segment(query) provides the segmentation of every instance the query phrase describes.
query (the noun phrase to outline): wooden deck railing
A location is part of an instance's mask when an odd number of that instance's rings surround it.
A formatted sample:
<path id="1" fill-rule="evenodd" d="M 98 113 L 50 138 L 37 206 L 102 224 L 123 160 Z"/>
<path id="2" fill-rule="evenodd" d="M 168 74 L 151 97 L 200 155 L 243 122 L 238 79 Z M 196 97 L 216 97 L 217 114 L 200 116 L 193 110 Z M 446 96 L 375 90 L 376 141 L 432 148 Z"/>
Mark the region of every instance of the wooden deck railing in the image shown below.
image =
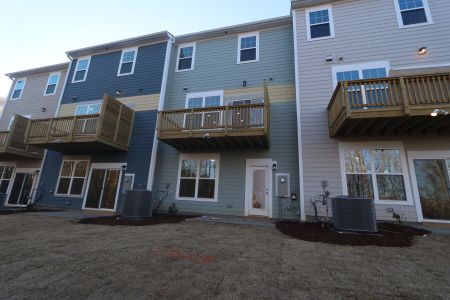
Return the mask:
<path id="1" fill-rule="evenodd" d="M 401 77 L 395 77 L 361 80 L 345 81 L 338 83 L 328 106 L 328 114 L 331 137 L 335 134 L 344 121 L 354 115 L 361 117 L 368 118 L 394 116 L 407 116 L 411 114 L 421 115 L 430 113 L 432 109 L 450 105 L 450 73 L 440 74 L 424 75 Z"/>
<path id="2" fill-rule="evenodd" d="M 0 156 L 4 155 L 7 156 L 18 156 L 34 158 L 41 158 L 43 155 L 43 150 L 39 148 L 25 143 L 25 136 L 28 124 L 31 121 L 27 118 L 19 115 L 15 115 L 9 131 L 0 131 Z"/>
<path id="3" fill-rule="evenodd" d="M 134 117 L 134 111 L 119 101 L 105 94 L 103 99 L 101 112 L 97 114 L 73 116 L 69 116 L 32 120 L 28 129 L 26 141 L 31 144 L 47 145 L 53 143 L 90 142 L 101 142 L 109 144 L 125 150 L 128 148 L 130 140 Z"/>

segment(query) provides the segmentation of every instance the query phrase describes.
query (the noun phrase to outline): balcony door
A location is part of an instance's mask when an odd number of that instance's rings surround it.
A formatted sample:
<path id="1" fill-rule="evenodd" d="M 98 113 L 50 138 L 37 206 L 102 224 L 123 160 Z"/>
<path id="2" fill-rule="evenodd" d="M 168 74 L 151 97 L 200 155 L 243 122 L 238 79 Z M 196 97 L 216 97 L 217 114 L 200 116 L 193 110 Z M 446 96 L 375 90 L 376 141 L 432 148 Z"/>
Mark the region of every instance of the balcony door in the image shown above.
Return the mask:
<path id="1" fill-rule="evenodd" d="M 413 184 L 419 221 L 437 222 L 450 223 L 450 151 L 441 152 L 433 151 L 418 151 L 409 153 L 410 160 L 411 176 L 413 180 Z"/>
<path id="2" fill-rule="evenodd" d="M 17 169 L 14 178 L 11 190 L 9 196 L 7 204 L 13 206 L 26 206 L 32 199 L 34 192 L 37 175 L 36 170 Z"/>
<path id="3" fill-rule="evenodd" d="M 184 128 L 187 129 L 191 128 L 195 130 L 196 129 L 213 129 L 221 126 L 221 114 L 220 110 L 211 109 L 207 111 L 195 111 L 186 115 L 184 121 Z M 223 91 L 210 91 L 212 92 L 193 93 L 187 94 L 186 101 L 186 108 L 193 109 L 209 108 L 217 107 L 221 106 L 223 102 Z"/>
<path id="4" fill-rule="evenodd" d="M 83 209 L 98 210 L 114 211 L 116 210 L 120 184 L 122 176 L 122 166 L 125 164 L 92 164 L 87 192 L 84 200 Z"/>
<path id="5" fill-rule="evenodd" d="M 333 76 L 334 88 L 340 81 L 354 81 L 388 77 L 389 71 L 389 62 L 375 62 L 366 64 L 348 65 L 339 66 L 333 68 Z M 376 105 L 377 101 L 380 101 L 385 104 L 387 100 L 386 97 L 387 93 L 385 92 L 389 88 L 387 83 L 378 83 L 376 84 L 355 84 L 348 87 L 349 98 L 353 105 L 357 104 L 362 105 L 366 108 L 371 106 Z"/>

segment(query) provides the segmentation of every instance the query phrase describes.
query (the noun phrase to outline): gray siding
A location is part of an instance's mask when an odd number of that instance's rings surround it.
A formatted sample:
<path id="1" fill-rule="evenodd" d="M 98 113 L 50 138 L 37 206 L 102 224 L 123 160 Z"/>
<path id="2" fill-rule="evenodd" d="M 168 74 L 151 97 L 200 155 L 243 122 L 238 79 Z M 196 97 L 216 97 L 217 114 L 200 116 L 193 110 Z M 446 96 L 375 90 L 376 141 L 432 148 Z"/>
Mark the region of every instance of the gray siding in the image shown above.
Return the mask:
<path id="1" fill-rule="evenodd" d="M 449 64 L 450 60 L 448 49 L 450 45 L 449 33 L 450 23 L 448 16 L 450 9 L 450 2 L 446 0 L 428 0 L 434 24 L 403 29 L 399 29 L 393 0 L 362 0 L 358 1 L 340 1 L 332 4 L 335 30 L 335 38 L 307 42 L 306 31 L 305 11 L 301 9 L 295 11 L 297 32 L 299 71 L 299 83 L 301 110 L 302 142 L 304 174 L 305 211 L 308 216 L 314 214 L 310 199 L 321 192 L 321 180 L 328 180 L 331 195 L 342 194 L 338 144 L 338 140 L 329 139 L 326 108 L 333 92 L 332 67 L 341 64 L 349 64 L 388 60 L 392 69 L 444 64 Z M 417 219 L 415 206 L 398 206 L 412 222 Z M 386 208 L 393 206 L 378 205 L 377 210 L 380 219 L 391 219 L 391 214 L 386 212 Z M 341 63 L 324 63 L 327 55 L 345 58 Z M 430 50 L 426 56 L 417 56 L 417 48 L 424 45 Z M 441 143 L 443 139 L 434 139 L 428 150 L 433 150 Z M 404 142 L 407 151 L 409 142 Z"/>
<path id="2" fill-rule="evenodd" d="M 179 152 L 173 148 L 163 143 L 159 144 L 158 156 L 154 192 L 157 200 L 165 189 L 165 184 L 169 182 L 171 194 L 165 199 L 162 210 L 166 210 L 171 203 L 176 203 L 180 211 L 197 213 L 235 215 L 243 216 L 245 211 L 245 193 L 246 159 L 270 158 L 278 164 L 277 173 L 290 173 L 291 189 L 299 195 L 298 159 L 295 102 L 271 104 L 271 145 L 269 150 L 241 149 L 220 151 L 220 165 L 218 203 L 181 200 L 177 201 L 175 199 L 179 161 Z M 278 218 L 278 200 L 275 196 L 275 173 L 273 179 L 273 216 Z M 283 213 L 286 218 L 298 219 L 297 213 L 299 205 L 298 200 L 295 204 L 296 208 L 292 211 Z M 206 153 L 212 152 L 205 149 Z"/>
<path id="3" fill-rule="evenodd" d="M 242 81 L 247 81 L 247 87 L 257 87 L 262 85 L 264 79 L 272 78 L 271 85 L 294 84 L 294 70 L 292 28 L 288 27 L 282 27 L 259 32 L 260 48 L 259 62 L 243 64 L 237 64 L 238 35 L 196 42 L 196 53 L 194 71 L 175 72 L 178 51 L 177 46 L 173 48 L 169 73 L 165 109 L 185 108 L 186 93 L 192 93 L 218 90 L 237 89 L 242 88 Z M 186 87 L 189 91 L 183 91 Z"/>
<path id="4" fill-rule="evenodd" d="M 221 38 L 197 41 L 194 71 L 175 72 L 178 51 L 177 47 L 173 47 L 164 109 L 185 108 L 186 93 L 202 92 L 220 90 L 233 90 L 242 89 L 242 93 L 247 94 L 242 87 L 242 81 L 247 81 L 248 88 L 261 87 L 264 79 L 273 78 L 269 83 L 271 87 L 294 84 L 294 69 L 292 27 L 280 27 L 259 32 L 260 46 L 260 57 L 259 62 L 243 64 L 237 64 L 238 35 L 228 36 Z M 233 149 L 220 151 L 220 169 L 218 189 L 218 203 L 180 200 L 175 201 L 179 161 L 179 152 L 175 149 L 160 141 L 159 145 L 154 187 L 153 189 L 156 200 L 162 195 L 160 191 L 164 191 L 166 182 L 170 184 L 170 194 L 165 200 L 162 209 L 166 210 L 169 205 L 175 202 L 181 211 L 208 214 L 245 215 L 245 193 L 246 159 L 270 158 L 278 163 L 278 173 L 290 173 L 291 179 L 291 190 L 299 194 L 296 118 L 295 99 L 282 99 L 276 103 L 271 103 L 271 128 L 270 132 L 271 144 L 270 149 Z M 278 217 L 278 203 L 276 198 L 273 194 L 273 216 Z M 299 205 L 297 202 L 294 211 L 285 213 L 288 218 L 296 218 Z M 209 148 L 201 152 L 210 153 Z"/>
<path id="5" fill-rule="evenodd" d="M 47 81 L 50 73 L 45 73 L 29 76 L 26 78 L 26 82 L 24 90 L 20 99 L 16 100 L 7 100 L 0 122 L 0 130 L 7 130 L 11 117 L 16 114 L 27 115 L 32 115 L 33 119 L 50 117 L 54 116 L 60 97 L 62 91 L 67 70 L 61 70 L 61 74 L 55 95 L 43 96 L 47 85 Z M 15 82 L 14 80 L 10 88 L 13 89 Z M 46 108 L 46 112 L 42 112 L 42 108 Z"/>

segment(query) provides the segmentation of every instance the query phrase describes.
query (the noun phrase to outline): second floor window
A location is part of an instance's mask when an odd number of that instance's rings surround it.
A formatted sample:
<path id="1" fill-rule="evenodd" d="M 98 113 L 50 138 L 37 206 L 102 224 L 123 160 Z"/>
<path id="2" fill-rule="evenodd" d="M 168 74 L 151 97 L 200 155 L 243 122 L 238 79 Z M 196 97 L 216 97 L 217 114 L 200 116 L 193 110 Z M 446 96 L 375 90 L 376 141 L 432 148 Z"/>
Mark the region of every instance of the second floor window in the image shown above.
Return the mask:
<path id="1" fill-rule="evenodd" d="M 429 8 L 427 0 L 395 0 L 395 6 L 397 11 L 397 15 L 400 27 L 406 27 L 414 25 L 425 24 L 431 23 L 431 17 Z"/>
<path id="2" fill-rule="evenodd" d="M 96 103 L 92 104 L 82 104 L 77 106 L 75 113 L 75 115 L 84 115 L 95 114 L 99 114 L 101 109 L 101 103 Z"/>
<path id="3" fill-rule="evenodd" d="M 327 7 L 314 8 L 306 10 L 307 30 L 307 39 L 310 40 L 325 38 L 329 38 L 334 37 L 334 33 L 333 18 L 332 13 L 331 6 L 325 6 Z"/>
<path id="4" fill-rule="evenodd" d="M 238 59 L 238 63 L 243 63 L 254 62 L 259 60 L 259 34 L 257 33 L 248 33 L 250 34 L 239 35 L 239 44 Z"/>
<path id="5" fill-rule="evenodd" d="M 50 74 L 48 79 L 47 84 L 44 95 L 54 95 L 56 92 L 57 85 L 59 81 L 60 75 L 60 73 L 53 73 L 51 74 Z"/>
<path id="6" fill-rule="evenodd" d="M 20 99 L 25 85 L 26 80 L 24 79 L 18 79 L 15 83 L 13 91 L 11 95 L 11 100 L 15 100 Z"/>
<path id="7" fill-rule="evenodd" d="M 90 58 L 79 58 L 77 62 L 77 63 L 73 77 L 72 83 L 73 82 L 81 82 L 86 80 L 86 78 L 90 62 Z"/>
<path id="8" fill-rule="evenodd" d="M 137 55 L 137 49 L 126 49 L 128 50 L 123 50 L 122 53 L 120 63 L 119 65 L 118 76 L 125 75 L 129 75 L 134 73 L 135 64 Z"/>
<path id="9" fill-rule="evenodd" d="M 180 45 L 178 52 L 177 71 L 192 70 L 194 69 L 195 43 L 190 45 Z"/>

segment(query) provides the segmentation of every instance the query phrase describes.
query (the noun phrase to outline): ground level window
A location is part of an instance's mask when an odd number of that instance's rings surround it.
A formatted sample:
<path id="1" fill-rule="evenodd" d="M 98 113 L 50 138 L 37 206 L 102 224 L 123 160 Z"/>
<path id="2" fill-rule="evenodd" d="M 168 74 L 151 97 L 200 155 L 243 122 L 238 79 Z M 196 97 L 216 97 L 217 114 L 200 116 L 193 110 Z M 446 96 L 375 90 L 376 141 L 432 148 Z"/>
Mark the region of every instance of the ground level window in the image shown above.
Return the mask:
<path id="1" fill-rule="evenodd" d="M 219 166 L 219 154 L 181 154 L 180 159 L 178 182 L 177 198 L 183 200 L 217 201 L 218 172 Z"/>
<path id="2" fill-rule="evenodd" d="M 57 190 L 56 194 L 60 195 L 81 196 L 83 193 L 89 162 L 90 161 L 84 160 L 64 160 L 62 164 L 60 175 L 58 182 Z"/>
<path id="3" fill-rule="evenodd" d="M 7 193 L 8 191 L 9 185 L 11 181 L 12 175 L 14 171 L 14 166 L 12 165 L 1 165 L 0 168 L 0 193 Z"/>
<path id="4" fill-rule="evenodd" d="M 400 149 L 382 149 L 366 148 L 347 148 L 343 150 L 344 167 L 347 192 L 348 195 L 358 197 L 372 198 L 378 201 L 407 201 L 407 195 L 405 187 L 405 174 L 404 160 Z"/>

